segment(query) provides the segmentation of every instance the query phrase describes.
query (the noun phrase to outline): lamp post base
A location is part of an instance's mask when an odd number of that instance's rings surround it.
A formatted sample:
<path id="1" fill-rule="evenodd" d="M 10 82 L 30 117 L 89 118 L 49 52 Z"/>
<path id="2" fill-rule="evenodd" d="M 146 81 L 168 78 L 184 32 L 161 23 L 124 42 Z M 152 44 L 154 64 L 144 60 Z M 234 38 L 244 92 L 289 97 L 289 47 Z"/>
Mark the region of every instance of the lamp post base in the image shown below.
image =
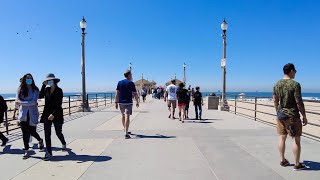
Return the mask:
<path id="1" fill-rule="evenodd" d="M 80 108 L 79 107 L 79 112 L 91 112 L 91 111 L 90 107 L 87 107 L 82 104 Z"/>
<path id="2" fill-rule="evenodd" d="M 221 101 L 220 102 L 218 106 L 218 110 L 221 111 L 229 111 L 230 108 L 226 99 L 225 99 Z"/>

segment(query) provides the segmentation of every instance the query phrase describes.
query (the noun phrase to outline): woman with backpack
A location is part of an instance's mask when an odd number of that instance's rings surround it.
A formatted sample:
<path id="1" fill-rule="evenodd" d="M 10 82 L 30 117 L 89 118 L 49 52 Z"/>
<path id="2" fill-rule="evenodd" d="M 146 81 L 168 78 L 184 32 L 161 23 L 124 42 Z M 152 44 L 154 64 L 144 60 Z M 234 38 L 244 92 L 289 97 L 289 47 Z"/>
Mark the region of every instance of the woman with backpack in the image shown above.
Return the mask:
<path id="1" fill-rule="evenodd" d="M 46 144 L 46 151 L 47 151 L 45 156 L 44 159 L 46 161 L 50 160 L 52 158 L 51 135 L 51 129 L 53 123 L 55 130 L 56 134 L 60 141 L 62 145 L 62 151 L 66 151 L 66 142 L 63 134 L 62 133 L 62 128 L 64 121 L 62 104 L 63 98 L 63 92 L 61 88 L 57 85 L 60 80 L 53 75 L 55 74 L 48 74 L 46 78 L 43 83 L 40 93 L 39 98 L 45 98 L 45 104 L 43 113 L 41 119 L 41 123 L 44 123 L 45 138 Z"/>
<path id="2" fill-rule="evenodd" d="M 37 102 L 39 95 L 39 90 L 37 86 L 36 86 L 33 78 L 31 74 L 27 74 L 23 76 L 20 86 L 19 86 L 16 98 L 17 103 L 20 105 L 19 112 L 19 116 L 18 118 L 20 122 L 20 126 L 23 134 L 24 152 L 23 159 L 26 159 L 30 157 L 29 150 L 29 145 L 30 135 L 34 137 L 38 140 L 39 144 L 39 149 L 43 149 L 44 147 L 43 140 L 36 131 L 39 117 L 38 106 Z"/>

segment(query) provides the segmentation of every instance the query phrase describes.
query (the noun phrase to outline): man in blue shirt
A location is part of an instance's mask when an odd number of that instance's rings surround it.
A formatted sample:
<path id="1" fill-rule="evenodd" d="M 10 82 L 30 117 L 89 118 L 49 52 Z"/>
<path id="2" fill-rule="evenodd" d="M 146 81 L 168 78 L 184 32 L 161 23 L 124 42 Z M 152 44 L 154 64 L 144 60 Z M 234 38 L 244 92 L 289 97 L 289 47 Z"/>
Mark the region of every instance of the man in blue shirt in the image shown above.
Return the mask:
<path id="1" fill-rule="evenodd" d="M 136 107 L 139 107 L 139 100 L 135 86 L 133 82 L 132 81 L 132 74 L 130 70 L 128 70 L 124 73 L 125 79 L 120 81 L 119 81 L 117 86 L 115 100 L 117 110 L 119 106 L 122 114 L 122 123 L 124 128 L 125 134 L 125 139 L 127 139 L 131 138 L 128 132 L 130 121 L 130 115 L 132 115 L 133 98 L 133 94 L 136 100 Z"/>

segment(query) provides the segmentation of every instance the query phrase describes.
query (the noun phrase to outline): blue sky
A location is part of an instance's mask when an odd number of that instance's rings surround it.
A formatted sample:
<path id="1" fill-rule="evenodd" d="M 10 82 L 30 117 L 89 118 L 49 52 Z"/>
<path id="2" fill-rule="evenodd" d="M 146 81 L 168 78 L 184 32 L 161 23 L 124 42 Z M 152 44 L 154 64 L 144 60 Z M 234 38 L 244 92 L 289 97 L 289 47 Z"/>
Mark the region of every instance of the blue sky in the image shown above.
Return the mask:
<path id="1" fill-rule="evenodd" d="M 183 79 L 183 62 L 187 63 L 187 84 L 202 86 L 202 91 L 215 90 L 220 90 L 222 86 L 222 72 L 220 66 L 220 61 L 222 54 L 222 41 L 220 25 L 225 17 L 229 25 L 227 33 L 227 91 L 271 91 L 275 82 L 283 76 L 282 71 L 283 65 L 289 62 L 295 63 L 298 72 L 295 79 L 301 83 L 303 92 L 320 92 L 320 86 L 317 73 L 320 65 L 319 57 L 320 27 L 319 21 L 320 13 L 320 2 L 315 0 L 239 0 L 235 1 L 227 0 L 99 0 L 92 1 L 75 0 L 0 0 L 0 13 L 1 21 L 0 46 L 1 80 L 0 93 L 11 93 L 16 91 L 19 79 L 22 75 L 29 72 L 33 74 L 39 87 L 46 74 L 52 72 L 61 79 L 60 86 L 67 92 L 81 91 L 81 36 L 79 26 L 80 21 L 84 15 L 88 23 L 86 41 L 86 63 L 87 87 L 88 91 L 107 91 L 114 90 L 118 80 L 122 79 L 124 70 L 128 68 L 129 61 L 133 64 L 134 81 L 140 79 L 143 72 L 144 77 L 157 82 L 162 85 L 176 74 L 179 79 Z"/>

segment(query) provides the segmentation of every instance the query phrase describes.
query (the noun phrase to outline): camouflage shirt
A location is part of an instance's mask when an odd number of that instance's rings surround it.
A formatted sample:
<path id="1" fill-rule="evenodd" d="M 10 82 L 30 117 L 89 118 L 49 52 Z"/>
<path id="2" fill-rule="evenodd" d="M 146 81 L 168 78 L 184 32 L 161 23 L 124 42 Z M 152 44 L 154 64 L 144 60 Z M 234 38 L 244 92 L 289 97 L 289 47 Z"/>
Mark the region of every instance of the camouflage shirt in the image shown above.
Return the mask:
<path id="1" fill-rule="evenodd" d="M 291 79 L 283 79 L 279 81 L 278 81 L 273 90 L 273 95 L 276 95 L 279 99 L 280 102 L 278 111 L 279 111 L 291 117 L 294 117 L 299 118 L 300 116 L 299 111 L 297 105 L 297 103 L 302 101 L 301 91 L 301 87 L 299 83 Z"/>

